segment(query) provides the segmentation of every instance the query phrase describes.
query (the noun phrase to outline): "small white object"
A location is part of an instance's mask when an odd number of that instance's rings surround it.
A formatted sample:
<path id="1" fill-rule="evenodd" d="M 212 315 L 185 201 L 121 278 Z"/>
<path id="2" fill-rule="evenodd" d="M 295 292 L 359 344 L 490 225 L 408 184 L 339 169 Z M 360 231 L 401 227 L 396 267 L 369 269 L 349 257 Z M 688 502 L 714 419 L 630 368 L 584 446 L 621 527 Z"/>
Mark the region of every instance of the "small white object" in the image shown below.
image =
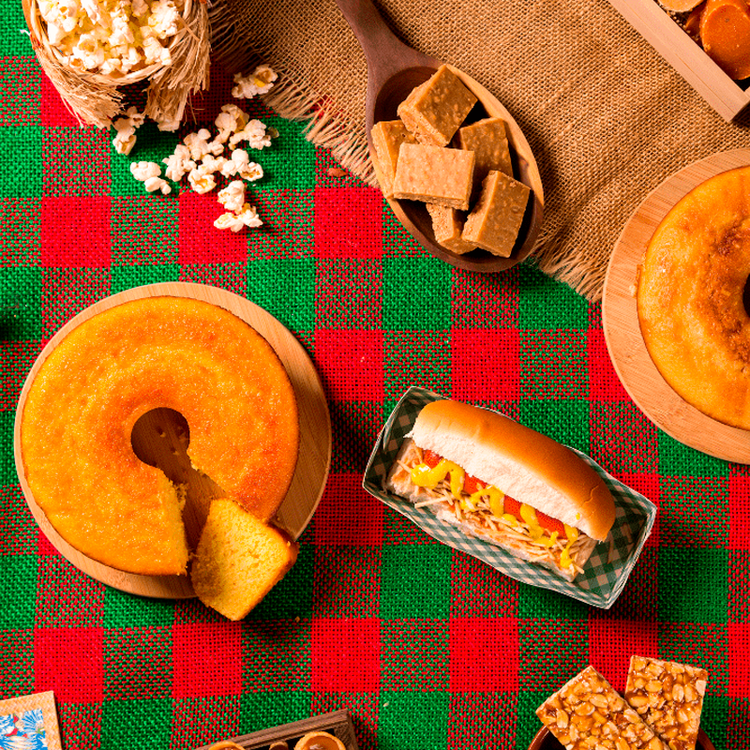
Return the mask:
<path id="1" fill-rule="evenodd" d="M 171 186 L 162 178 L 156 176 L 150 177 L 144 182 L 145 189 L 150 193 L 159 190 L 165 195 L 171 193 Z"/>
<path id="2" fill-rule="evenodd" d="M 230 137 L 229 141 L 230 147 L 235 146 L 238 142 L 246 141 L 251 148 L 258 150 L 271 146 L 271 138 L 267 133 L 265 124 L 255 118 L 248 122 L 242 130 L 235 133 Z"/>
<path id="3" fill-rule="evenodd" d="M 229 211 L 239 215 L 245 205 L 245 183 L 241 180 L 234 180 L 218 193 L 218 201 Z"/>
<path id="4" fill-rule="evenodd" d="M 140 162 L 133 162 L 130 166 L 131 173 L 136 180 L 143 182 L 153 177 L 157 177 L 161 175 L 161 169 L 157 163 L 142 161 Z"/>
<path id="5" fill-rule="evenodd" d="M 279 76 L 267 65 L 259 65 L 253 72 L 246 76 L 239 74 L 234 75 L 235 86 L 231 90 L 232 96 L 239 99 L 250 99 L 259 94 L 265 94 L 272 86 Z"/>
<path id="6" fill-rule="evenodd" d="M 188 175 L 188 180 L 192 188 L 196 193 L 203 194 L 210 192 L 216 187 L 216 183 L 213 174 L 202 167 L 202 165 L 192 169 Z"/>

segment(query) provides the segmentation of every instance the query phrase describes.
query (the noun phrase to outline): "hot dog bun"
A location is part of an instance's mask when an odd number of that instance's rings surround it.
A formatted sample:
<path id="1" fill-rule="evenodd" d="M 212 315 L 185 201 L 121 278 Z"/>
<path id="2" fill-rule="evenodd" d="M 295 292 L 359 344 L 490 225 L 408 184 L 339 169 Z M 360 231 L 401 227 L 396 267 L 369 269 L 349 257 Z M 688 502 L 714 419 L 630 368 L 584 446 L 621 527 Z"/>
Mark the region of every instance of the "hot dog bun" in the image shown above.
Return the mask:
<path id="1" fill-rule="evenodd" d="M 418 415 L 411 436 L 418 447 L 432 451 L 462 467 L 466 473 L 496 487 L 506 494 L 570 526 L 577 528 L 588 536 L 599 541 L 605 540 L 615 520 L 615 509 L 613 497 L 599 474 L 572 451 L 554 440 L 495 412 L 450 400 L 442 400 L 428 403 Z"/>

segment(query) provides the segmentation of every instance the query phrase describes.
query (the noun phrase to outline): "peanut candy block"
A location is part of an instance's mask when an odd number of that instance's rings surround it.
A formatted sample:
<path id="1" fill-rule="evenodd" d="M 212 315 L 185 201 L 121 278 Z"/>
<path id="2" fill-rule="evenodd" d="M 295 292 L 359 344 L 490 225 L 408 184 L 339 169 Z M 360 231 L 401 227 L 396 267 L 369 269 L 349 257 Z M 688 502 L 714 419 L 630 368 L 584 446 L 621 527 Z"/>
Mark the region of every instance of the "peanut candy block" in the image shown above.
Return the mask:
<path id="1" fill-rule="evenodd" d="M 582 750 L 592 748 L 599 750 L 666 750 L 665 746 L 654 732 L 593 667 L 589 666 L 566 684 L 535 711 L 540 719 L 567 750 Z"/>
<path id="2" fill-rule="evenodd" d="M 394 121 L 380 121 L 373 126 L 371 133 L 372 142 L 377 156 L 377 164 L 376 171 L 383 194 L 387 199 L 393 196 L 393 181 L 395 176 L 399 150 L 402 143 L 415 143 L 415 139 L 400 120 Z"/>
<path id="3" fill-rule="evenodd" d="M 635 655 L 631 659 L 626 688 L 625 697 L 628 702 L 642 717 L 671 750 L 694 750 L 696 743 L 708 673 L 704 669 L 673 662 L 667 662 Z"/>

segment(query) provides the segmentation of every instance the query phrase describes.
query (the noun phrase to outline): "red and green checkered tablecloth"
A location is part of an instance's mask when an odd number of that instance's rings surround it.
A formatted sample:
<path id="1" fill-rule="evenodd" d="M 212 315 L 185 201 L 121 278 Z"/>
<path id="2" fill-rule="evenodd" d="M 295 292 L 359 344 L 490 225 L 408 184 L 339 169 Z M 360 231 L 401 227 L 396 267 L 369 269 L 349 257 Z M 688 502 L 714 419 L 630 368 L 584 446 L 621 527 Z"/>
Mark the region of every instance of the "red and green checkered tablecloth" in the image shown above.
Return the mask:
<path id="1" fill-rule="evenodd" d="M 265 226 L 236 236 L 211 226 L 221 211 L 213 194 L 147 195 L 127 170 L 131 160 L 161 160 L 179 138 L 145 125 L 131 159 L 114 154 L 108 133 L 77 127 L 32 55 L 18 0 L 4 0 L 0 25 L 0 320 L 3 376 L 0 401 L 0 698 L 54 690 L 64 744 L 68 750 L 186 748 L 346 706 L 354 716 L 361 748 L 524 750 L 539 726 L 533 711 L 547 695 L 591 662 L 621 689 L 631 653 L 702 664 L 711 672 L 702 724 L 718 749 L 750 746 L 750 470 L 686 449 L 650 424 L 629 399 L 612 370 L 603 338 L 600 309 L 541 273 L 529 262 L 501 275 L 482 276 L 454 269 L 423 253 L 399 227 L 379 192 L 335 171 L 329 155 L 306 142 L 301 124 L 281 120 L 254 100 L 248 110 L 280 131 L 271 149 L 254 154 L 267 173 L 251 190 Z M 23 500 L 13 462 L 13 420 L 21 383 L 44 343 L 66 320 L 96 300 L 136 285 L 180 279 L 225 287 L 266 308 L 294 332 L 310 353 L 324 381 L 334 425 L 333 472 L 318 511 L 301 540 L 300 560 L 286 578 L 244 622 L 230 623 L 195 601 L 155 601 L 125 594 L 89 579 L 59 555 L 39 531 Z M 436 542 L 360 489 L 362 471 L 379 429 L 400 395 L 412 384 L 501 411 L 590 455 L 611 473 L 659 506 L 657 525 L 620 600 L 607 612 L 509 579 L 476 560 Z M 211 95 L 196 103 L 197 119 L 208 124 L 229 95 L 229 80 L 215 69 Z"/>

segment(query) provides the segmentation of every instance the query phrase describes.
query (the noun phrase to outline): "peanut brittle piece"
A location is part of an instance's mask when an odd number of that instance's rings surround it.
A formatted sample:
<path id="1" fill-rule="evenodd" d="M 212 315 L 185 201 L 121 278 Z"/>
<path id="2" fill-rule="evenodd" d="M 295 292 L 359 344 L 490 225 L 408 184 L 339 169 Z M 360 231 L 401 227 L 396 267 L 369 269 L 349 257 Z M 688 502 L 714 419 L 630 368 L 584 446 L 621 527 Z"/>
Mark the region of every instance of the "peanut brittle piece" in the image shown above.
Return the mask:
<path id="1" fill-rule="evenodd" d="M 567 750 L 586 750 L 594 748 L 598 750 L 666 750 L 665 746 L 656 734 L 592 666 L 588 666 L 543 703 L 535 713 Z"/>
<path id="2" fill-rule="evenodd" d="M 670 750 L 695 750 L 708 674 L 705 669 L 683 664 L 634 655 L 631 659 L 625 694 L 625 699 L 654 730 Z"/>

